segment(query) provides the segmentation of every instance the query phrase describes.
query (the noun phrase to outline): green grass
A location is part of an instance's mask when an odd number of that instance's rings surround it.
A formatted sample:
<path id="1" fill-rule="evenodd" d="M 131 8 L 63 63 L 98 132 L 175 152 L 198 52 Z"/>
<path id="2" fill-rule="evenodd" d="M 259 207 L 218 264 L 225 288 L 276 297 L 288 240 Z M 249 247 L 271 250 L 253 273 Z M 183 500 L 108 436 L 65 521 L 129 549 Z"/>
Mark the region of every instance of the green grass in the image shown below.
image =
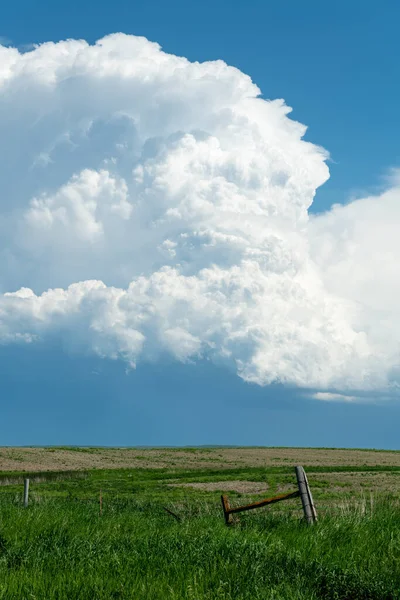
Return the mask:
<path id="1" fill-rule="evenodd" d="M 229 479 L 267 480 L 272 490 L 280 481 L 295 485 L 292 469 L 247 469 L 202 472 L 148 469 L 104 471 L 91 471 L 85 474 L 52 475 L 31 485 L 30 507 L 22 508 L 22 487 L 19 481 L 0 487 L 0 600 L 107 600 L 115 598 L 142 600 L 398 600 L 400 596 L 400 508 L 397 499 L 384 495 L 354 497 L 345 490 L 336 496 L 317 484 L 320 471 L 307 470 L 321 520 L 313 527 L 304 525 L 298 498 L 268 508 L 241 514 L 239 522 L 229 528 L 224 525 L 218 492 L 168 487 L 168 481 L 221 481 Z M 182 517 L 179 523 L 163 510 L 164 505 Z M 103 495 L 103 515 L 99 515 L 99 489 Z M 233 505 L 240 495 L 232 492 L 230 496 Z"/>

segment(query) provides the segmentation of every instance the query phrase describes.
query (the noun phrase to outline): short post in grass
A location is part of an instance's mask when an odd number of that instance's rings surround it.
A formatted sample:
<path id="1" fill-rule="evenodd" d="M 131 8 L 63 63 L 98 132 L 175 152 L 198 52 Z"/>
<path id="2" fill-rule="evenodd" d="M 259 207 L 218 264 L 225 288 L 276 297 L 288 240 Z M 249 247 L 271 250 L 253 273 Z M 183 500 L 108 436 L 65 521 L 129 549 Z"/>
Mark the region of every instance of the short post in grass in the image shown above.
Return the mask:
<path id="1" fill-rule="evenodd" d="M 302 504 L 304 513 L 307 523 L 311 524 L 315 522 L 317 518 L 315 507 L 312 498 L 306 475 L 304 470 L 302 466 L 296 466 L 295 469 L 298 486 Z"/>
<path id="2" fill-rule="evenodd" d="M 228 498 L 225 494 L 221 496 L 221 501 L 223 509 L 225 521 L 226 525 L 230 525 L 232 522 L 232 518 L 230 512 L 230 506 Z"/>
<path id="3" fill-rule="evenodd" d="M 102 494 L 102 490 L 100 488 L 99 499 L 99 516 L 102 516 L 103 502 Z"/>
<path id="4" fill-rule="evenodd" d="M 28 507 L 29 495 L 29 478 L 25 478 L 24 481 L 24 506 L 25 508 Z"/>

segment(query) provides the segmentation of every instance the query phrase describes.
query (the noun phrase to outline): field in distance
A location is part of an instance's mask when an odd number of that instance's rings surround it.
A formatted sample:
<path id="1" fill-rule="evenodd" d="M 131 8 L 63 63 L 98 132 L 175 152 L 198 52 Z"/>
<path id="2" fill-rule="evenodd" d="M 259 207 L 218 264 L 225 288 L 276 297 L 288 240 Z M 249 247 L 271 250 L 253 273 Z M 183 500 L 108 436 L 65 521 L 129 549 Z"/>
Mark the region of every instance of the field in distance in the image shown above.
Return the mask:
<path id="1" fill-rule="evenodd" d="M 41 495 L 68 493 L 73 489 L 75 494 L 89 496 L 96 493 L 101 486 L 107 493 L 130 494 L 133 483 L 137 493 L 146 496 L 168 493 L 169 498 L 184 496 L 188 498 L 194 493 L 209 499 L 217 497 L 221 492 L 229 492 L 252 501 L 262 496 L 285 492 L 292 489 L 295 483 L 294 466 L 299 464 L 305 466 L 315 497 L 323 511 L 327 505 L 365 497 L 371 494 L 388 494 L 394 497 L 400 497 L 400 452 L 396 451 L 296 448 L 228 448 L 224 447 L 206 448 L 100 448 L 82 447 L 14 448 L 2 447 L 0 451 L 0 487 L 2 492 L 11 491 L 22 481 L 24 474 L 30 474 L 32 484 L 37 484 L 34 490 Z"/>
<path id="2" fill-rule="evenodd" d="M 301 464 L 315 466 L 343 466 L 372 467 L 376 466 L 391 467 L 400 467 L 400 451 L 304 448 L 229 447 L 157 448 L 112 448 L 84 447 L 0 447 L 0 471 L 62 471 L 96 469 L 129 468 L 148 468 L 153 469 L 174 467 L 180 469 L 228 469 L 242 467 L 260 467 L 283 466 Z"/>

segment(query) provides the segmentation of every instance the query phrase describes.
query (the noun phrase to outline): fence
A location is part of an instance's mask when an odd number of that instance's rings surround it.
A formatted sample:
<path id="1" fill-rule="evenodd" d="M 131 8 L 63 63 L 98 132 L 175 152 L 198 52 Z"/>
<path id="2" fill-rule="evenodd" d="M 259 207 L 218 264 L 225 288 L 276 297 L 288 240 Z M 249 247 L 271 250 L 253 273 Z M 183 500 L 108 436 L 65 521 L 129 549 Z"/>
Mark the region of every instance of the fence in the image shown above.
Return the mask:
<path id="1" fill-rule="evenodd" d="M 237 513 L 252 510 L 293 498 L 300 497 L 301 499 L 304 515 L 307 523 L 311 524 L 317 521 L 317 515 L 310 488 L 308 482 L 306 474 L 302 466 L 296 466 L 295 471 L 297 480 L 298 490 L 284 494 L 279 495 L 250 504 L 236 507 L 231 507 L 227 496 L 222 494 L 221 499 L 226 525 L 230 525 L 232 521 L 231 515 Z"/>
<path id="2" fill-rule="evenodd" d="M 232 516 L 233 514 L 247 511 L 267 506 L 279 502 L 295 498 L 300 497 L 305 518 L 307 523 L 311 524 L 317 521 L 317 514 L 312 495 L 305 470 L 302 466 L 296 466 L 295 469 L 298 489 L 287 493 L 274 496 L 260 501 L 245 505 L 235 507 L 231 507 L 227 496 L 222 494 L 221 500 L 225 521 L 227 525 L 232 524 Z M 25 509 L 28 505 L 29 499 L 29 478 L 24 478 L 24 493 L 23 502 Z M 100 489 L 99 500 L 99 514 L 102 515 L 103 509 L 103 499 L 102 492 Z M 175 518 L 176 520 L 181 521 L 180 517 L 167 508 L 163 507 L 165 511 Z"/>

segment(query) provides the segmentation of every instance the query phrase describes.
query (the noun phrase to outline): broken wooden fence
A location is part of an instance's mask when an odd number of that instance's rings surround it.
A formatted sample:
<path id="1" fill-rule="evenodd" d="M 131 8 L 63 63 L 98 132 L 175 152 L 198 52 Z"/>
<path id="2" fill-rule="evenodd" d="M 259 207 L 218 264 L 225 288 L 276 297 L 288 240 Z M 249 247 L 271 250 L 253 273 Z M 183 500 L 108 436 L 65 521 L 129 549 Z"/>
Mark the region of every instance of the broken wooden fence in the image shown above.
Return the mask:
<path id="1" fill-rule="evenodd" d="M 282 494 L 247 505 L 235 507 L 231 507 L 227 496 L 222 494 L 221 499 L 226 525 L 228 525 L 232 523 L 231 515 L 237 513 L 259 508 L 282 501 L 298 497 L 302 498 L 301 499 L 304 515 L 307 523 L 313 523 L 317 521 L 317 515 L 311 492 L 303 466 L 296 466 L 295 468 L 298 490 L 284 494 Z"/>

